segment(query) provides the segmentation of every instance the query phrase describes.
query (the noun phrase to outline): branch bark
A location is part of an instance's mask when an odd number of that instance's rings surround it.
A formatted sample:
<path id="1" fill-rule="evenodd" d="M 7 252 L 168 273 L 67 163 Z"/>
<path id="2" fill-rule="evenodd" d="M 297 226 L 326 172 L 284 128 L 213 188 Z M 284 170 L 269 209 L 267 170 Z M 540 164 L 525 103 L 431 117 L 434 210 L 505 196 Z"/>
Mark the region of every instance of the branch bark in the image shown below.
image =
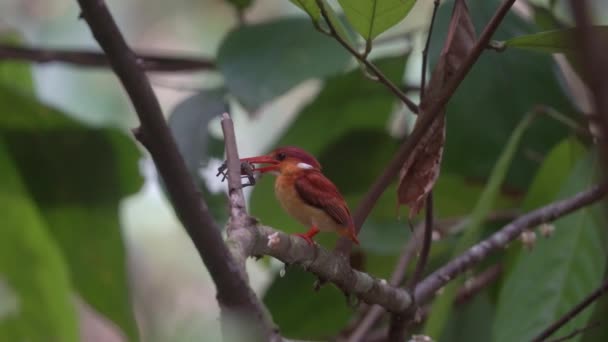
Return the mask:
<path id="1" fill-rule="evenodd" d="M 457 276 L 478 263 L 494 252 L 503 248 L 509 243 L 518 237 L 526 229 L 544 223 L 553 221 L 558 218 L 602 199 L 608 191 L 608 185 L 604 184 L 594 186 L 589 189 L 569 198 L 552 203 L 521 216 L 484 240 L 473 246 L 463 254 L 447 263 L 420 282 L 415 291 L 416 302 L 421 304 L 431 299 L 438 290 Z"/>
<path id="2" fill-rule="evenodd" d="M 57 62 L 70 64 L 83 67 L 111 67 L 108 59 L 104 53 L 90 50 L 73 50 L 42 48 L 23 47 L 6 44 L 0 44 L 0 60 L 24 60 L 43 64 Z M 144 53 L 137 53 L 136 58 L 140 67 L 147 71 L 162 72 L 197 71 L 215 69 L 215 64 L 211 59 L 166 56 Z"/>
<path id="3" fill-rule="evenodd" d="M 137 131 L 137 136 L 151 154 L 156 166 L 166 185 L 167 191 L 177 214 L 188 233 L 217 287 L 217 298 L 222 310 L 223 323 L 228 323 L 227 319 L 234 314 L 242 315 L 252 322 L 266 340 L 278 340 L 275 328 L 269 324 L 261 304 L 246 282 L 223 240 L 219 229 L 210 214 L 206 205 L 197 192 L 194 181 L 190 175 L 167 126 L 157 99 L 137 58 L 127 45 L 104 1 L 100 0 L 77 0 L 82 10 L 82 15 L 88 24 L 95 38 L 104 51 L 110 64 L 128 94 L 140 120 L 141 126 Z"/>

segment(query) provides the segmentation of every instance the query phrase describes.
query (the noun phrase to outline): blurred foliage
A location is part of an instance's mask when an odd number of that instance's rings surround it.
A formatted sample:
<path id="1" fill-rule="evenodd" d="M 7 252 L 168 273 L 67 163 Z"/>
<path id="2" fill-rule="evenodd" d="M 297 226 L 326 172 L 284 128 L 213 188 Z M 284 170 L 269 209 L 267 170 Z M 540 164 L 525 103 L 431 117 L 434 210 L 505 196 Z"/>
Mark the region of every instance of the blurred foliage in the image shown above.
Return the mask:
<path id="1" fill-rule="evenodd" d="M 514 37 L 504 41 L 505 46 L 522 49 L 526 49 L 548 53 L 572 53 L 576 52 L 575 29 L 568 29 L 547 31 Z M 599 35 L 603 41 L 608 41 L 608 26 L 595 26 L 590 29 L 596 34 Z"/>
<path id="2" fill-rule="evenodd" d="M 247 109 L 254 110 L 270 100 L 284 93 L 297 84 L 305 80 L 337 73 L 345 68 L 350 58 L 342 48 L 316 31 L 309 20 L 301 18 L 287 18 L 268 23 L 245 26 L 230 32 L 223 42 L 218 53 L 218 67 L 225 79 L 227 88 Z"/>
<path id="3" fill-rule="evenodd" d="M 68 114 L 40 102 L 27 64 L 0 61 L 0 103 L 4 103 L 0 123 L 0 201 L 4 225 L 0 232 L 0 341 L 77 341 L 78 321 L 72 298 L 79 296 L 128 335 L 130 340 L 138 340 L 127 284 L 124 243 L 118 220 L 119 201 L 142 186 L 137 163 L 140 156 L 133 141 L 120 131 L 102 127 L 90 127 L 68 118 Z M 483 222 L 490 213 L 503 208 L 528 211 L 589 187 L 597 168 L 588 147 L 571 135 L 568 127 L 544 115 L 528 125 L 525 116 L 541 103 L 562 113 L 575 113 L 558 80 L 561 76 L 549 53 L 572 51 L 571 30 L 555 19 L 552 10 L 535 7 L 535 25 L 510 12 L 493 37 L 511 47 L 502 52 L 485 51 L 447 106 L 447 139 L 441 173 L 434 190 L 436 219 L 455 218 L 467 224 L 442 228 L 442 239 L 434 242 L 427 269 L 429 273 L 502 224 Z M 297 145 L 317 156 L 327 177 L 335 182 L 353 211 L 406 137 L 388 132 L 402 131 L 412 120 L 395 97 L 381 84 L 370 80 L 363 67 L 354 68 L 353 58 L 333 39 L 315 30 L 315 26 L 325 28 L 316 0 L 293 0 L 309 17 L 280 17 L 235 27 L 222 40 L 215 60 L 224 84 L 201 90 L 179 102 L 167 120 L 189 170 L 216 219 L 222 223 L 226 218 L 226 195 L 210 193 L 201 172 L 211 157 L 222 157 L 222 144 L 209 133 L 214 118 L 226 109 L 226 98 L 233 98 L 245 108 L 251 120 L 263 119 L 265 108 L 308 79 L 320 79 L 320 90 L 281 133 L 269 127 L 268 134 L 277 137 L 275 145 Z M 596 287 L 607 269 L 605 219 L 597 206 L 581 210 L 555 222 L 555 236 L 539 240 L 531 252 L 514 242 L 507 251 L 484 261 L 483 268 L 499 261 L 505 270 L 498 282 L 467 303 L 451 310 L 452 296 L 462 282 L 453 282 L 432 308 L 428 321 L 434 338 L 441 341 L 527 341 Z M 341 291 L 328 284 L 315 293 L 313 275 L 294 267 L 275 277 L 263 297 L 281 331 L 288 338 L 329 340 L 342 330 L 355 312 Z M 394 183 L 382 195 L 362 229 L 358 251 L 363 269 L 377 277 L 389 278 L 404 245 L 411 237 L 410 226 L 420 222 L 420 216 L 408 223 L 397 203 Z M 359 50 L 408 16 L 416 1 L 325 1 L 329 18 L 344 40 Z M 307 230 L 277 207 L 271 177 L 263 177 L 251 192 L 250 212 L 264 223 L 291 233 Z M 410 52 L 373 52 L 374 62 L 395 84 L 403 84 L 411 65 Z M 439 10 L 430 51 L 431 65 L 435 64 L 446 35 L 453 1 L 446 1 Z M 501 1 L 471 0 L 467 2 L 478 34 Z M 608 301 L 601 301 L 559 331 L 563 334 L 606 315 Z M 228 0 L 241 14 L 256 6 L 252 0 Z M 605 327 L 575 337 L 588 342 L 606 334 Z M 331 249 L 337 240 L 335 234 L 320 234 L 317 241 Z M 174 336 L 192 337 L 187 327 L 176 326 Z M 18 44 L 17 35 L 8 35 L 0 40 Z M 409 45 L 412 32 L 400 32 Z M 606 35 L 606 25 L 595 28 Z"/>
<path id="4" fill-rule="evenodd" d="M 3 227 L 0 231 L 0 302 L 0 339 L 7 341 L 18 341 L 23 340 L 40 341 L 44 340 L 74 342 L 78 341 L 78 331 L 76 313 L 72 303 L 70 277 L 65 261 L 45 226 L 44 220 L 30 197 L 8 152 L 4 141 L 0 139 L 0 169 L 2 176 L 0 180 L 0 204 L 3 210 Z"/>
<path id="5" fill-rule="evenodd" d="M 583 209 L 553 222 L 556 232 L 550 239 L 538 239 L 532 251 L 522 250 L 514 268 L 505 282 L 500 295 L 493 334 L 496 341 L 530 340 L 544 329 L 548 322 L 553 322 L 569 310 L 601 283 L 606 263 L 607 249 L 603 231 L 606 225 L 604 213 L 598 204 Z M 599 166 L 595 157 L 588 156 L 577 164 L 562 187 L 557 199 L 577 193 L 595 183 L 593 172 Z M 589 308 L 581 313 L 557 332 L 556 336 L 564 335 L 573 330 L 586 324 L 593 310 Z M 571 340 L 579 340 L 583 335 L 579 335 Z M 528 305 L 522 306 L 522 302 Z M 526 320 L 520 320 L 525 316 Z"/>
<path id="6" fill-rule="evenodd" d="M 208 166 L 209 159 L 213 156 L 221 158 L 214 149 L 214 142 L 209 133 L 209 123 L 220 114 L 228 111 L 226 100 L 226 89 L 210 89 L 201 91 L 185 99 L 174 108 L 168 119 L 168 124 L 180 152 L 192 177 L 204 197 L 215 220 L 223 227 L 228 217 L 226 195 L 219 193 L 215 194 L 210 191 L 200 173 L 201 168 Z M 159 182 L 165 186 L 160 177 Z M 223 144 L 221 151 L 223 155 Z"/>
<path id="7" fill-rule="evenodd" d="M 26 190 L 21 196 L 31 204 L 33 213 L 39 212 L 40 224 L 30 224 L 37 214 L 21 215 L 22 222 L 15 217 L 8 225 L 12 227 L 19 227 L 26 234 L 49 234 L 48 242 L 44 245 L 33 240 L 20 248 L 28 248 L 33 254 L 57 263 L 48 267 L 52 270 L 58 268 L 56 278 L 62 272 L 66 272 L 69 293 L 74 291 L 96 310 L 116 323 L 130 338 L 135 339 L 137 334 L 128 293 L 125 253 L 119 222 L 118 211 L 119 201 L 125 196 L 138 190 L 141 184 L 137 162 L 139 154 L 132 141 L 122 133 L 112 129 L 88 128 L 68 118 L 65 114 L 40 103 L 24 87 L 28 82 L 19 80 L 30 76 L 23 68 L 11 69 L 10 78 L 3 78 L 0 82 L 0 102 L 10 105 L 0 118 L 0 135 L 6 156 L 18 173 Z M 23 275 L 34 274 L 32 270 L 13 261 L 12 263 Z M 70 325 L 70 314 L 49 314 L 53 320 L 65 317 L 65 325 Z M 36 325 L 30 316 L 19 317 L 22 326 Z M 41 277 L 32 280 L 31 287 L 43 287 L 46 280 Z M 40 327 L 37 333 L 41 336 L 53 336 L 53 331 Z M 54 305 L 51 301 L 36 300 L 38 307 L 43 303 Z M 7 187 L 2 187 L 7 199 L 11 197 Z M 18 302 L 27 302 L 31 298 L 19 297 Z M 9 287 L 17 286 L 9 280 Z M 35 341 L 46 339 L 31 337 Z M 32 260 L 32 268 L 38 263 Z"/>

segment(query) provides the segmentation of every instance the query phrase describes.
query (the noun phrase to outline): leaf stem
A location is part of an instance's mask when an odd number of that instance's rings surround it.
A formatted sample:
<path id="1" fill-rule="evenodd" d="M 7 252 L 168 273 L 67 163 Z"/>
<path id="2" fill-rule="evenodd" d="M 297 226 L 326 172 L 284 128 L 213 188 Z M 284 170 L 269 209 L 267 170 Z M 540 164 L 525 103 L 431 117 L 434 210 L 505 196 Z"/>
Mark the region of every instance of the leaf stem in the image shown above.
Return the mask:
<path id="1" fill-rule="evenodd" d="M 345 40 L 341 36 L 337 31 L 330 19 L 327 11 L 325 2 L 322 0 L 316 0 L 317 4 L 320 8 L 321 14 L 325 21 L 328 27 L 328 32 L 320 28 L 320 31 L 336 39 L 343 47 L 369 70 L 376 80 L 386 87 L 409 108 L 412 112 L 417 114 L 419 110 L 417 105 L 411 100 L 391 81 L 370 61 L 366 58 L 368 53 L 361 54 Z M 366 45 L 366 52 L 369 48 L 371 52 L 371 43 Z"/>

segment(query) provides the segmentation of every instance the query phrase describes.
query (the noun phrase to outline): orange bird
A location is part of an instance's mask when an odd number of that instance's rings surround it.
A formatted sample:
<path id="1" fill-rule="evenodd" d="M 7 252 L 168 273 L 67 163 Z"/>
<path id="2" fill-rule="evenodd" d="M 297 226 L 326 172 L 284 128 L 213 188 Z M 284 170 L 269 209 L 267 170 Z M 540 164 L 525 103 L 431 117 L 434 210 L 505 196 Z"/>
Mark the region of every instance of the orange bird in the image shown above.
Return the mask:
<path id="1" fill-rule="evenodd" d="M 321 173 L 321 164 L 311 155 L 298 147 L 280 147 L 266 155 L 241 159 L 242 162 L 247 162 L 253 165 L 253 171 L 276 174 L 278 176 L 275 182 L 275 193 L 278 200 L 284 209 L 289 214 L 303 224 L 311 228 L 305 233 L 294 234 L 306 240 L 309 244 L 313 244 L 312 238 L 321 231 L 332 231 L 349 238 L 355 243 L 359 244 L 350 212 L 346 203 L 336 186 Z M 255 166 L 255 164 L 266 164 L 266 166 Z"/>

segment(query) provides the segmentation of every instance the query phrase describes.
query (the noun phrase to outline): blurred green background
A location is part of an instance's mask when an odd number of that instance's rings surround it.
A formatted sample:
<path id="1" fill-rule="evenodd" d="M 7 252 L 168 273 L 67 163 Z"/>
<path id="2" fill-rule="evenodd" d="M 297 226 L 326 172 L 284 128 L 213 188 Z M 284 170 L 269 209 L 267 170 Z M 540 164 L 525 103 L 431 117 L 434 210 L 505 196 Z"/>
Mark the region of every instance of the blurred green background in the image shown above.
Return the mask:
<path id="1" fill-rule="evenodd" d="M 216 341 L 220 337 L 214 285 L 168 203 L 150 158 L 128 133 L 138 122 L 118 81 L 109 69 L 56 63 L 38 64 L 0 60 L 0 340 L 5 341 Z M 315 154 L 353 209 L 412 128 L 415 118 L 384 87 L 366 78 L 352 57 L 333 40 L 315 31 L 307 15 L 287 0 L 109 1 L 109 7 L 128 42 L 136 51 L 175 56 L 202 57 L 215 60 L 216 70 L 148 73 L 187 164 L 220 225 L 226 222 L 224 187 L 214 175 L 224 154 L 218 117 L 228 101 L 234 118 L 241 156 L 259 155 L 279 145 L 297 145 Z M 469 217 L 494 178 L 496 185 L 489 214 L 507 210 L 529 210 L 587 187 L 596 168 L 590 141 L 576 138 L 572 127 L 544 115 L 533 122 L 519 139 L 510 139 L 518 123 L 538 104 L 552 107 L 575 125 L 586 126 L 581 113 L 589 110 L 579 87 L 564 69 L 565 58 L 537 50 L 508 48 L 504 53 L 485 52 L 447 107 L 447 140 L 441 174 L 434 191 L 437 219 L 465 220 L 456 231 L 439 231 L 442 238 L 433 245 L 429 271 L 441 265 L 457 250 Z M 478 268 L 501 262 L 504 270 L 501 280 L 452 315 L 439 316 L 432 327 L 416 327 L 442 341 L 511 341 L 528 339 L 596 287 L 604 273 L 607 248 L 600 215 L 592 208 L 557 223 L 557 238 L 540 241 L 533 252 L 524 251 L 517 245 Z M 264 300 L 285 337 L 325 340 L 339 333 L 354 315 L 341 293 L 330 285 L 314 293 L 312 276 L 293 267 L 279 277 L 280 262 L 265 260 L 247 263 L 252 287 Z M 60 49 L 98 49 L 73 0 L 3 0 L 0 4 L 0 39 L 4 44 Z M 406 94 L 417 101 L 422 49 L 433 1 L 418 1 L 405 19 L 377 38 L 371 57 L 392 81 L 410 89 Z M 385 193 L 366 222 L 360 237 L 365 271 L 387 279 L 409 234 L 406 208 L 398 208 L 394 183 Z M 505 20 L 493 39 L 502 40 L 572 24 L 564 1 L 534 1 L 534 10 L 521 4 Z M 251 213 L 266 224 L 290 233 L 306 230 L 277 208 L 270 177 L 263 177 L 255 188 L 247 190 Z M 452 6 L 441 5 L 430 51 L 430 64 L 436 63 L 447 29 Z M 471 0 L 468 6 L 479 33 L 499 1 Z M 597 24 L 608 23 L 608 3 L 593 0 Z M 590 320 L 591 310 L 561 330 L 566 333 Z M 481 225 L 477 237 L 487 236 L 505 220 Z M 602 328 L 578 337 L 587 341 L 601 340 Z M 331 248 L 336 237 L 322 234 L 317 240 Z M 500 155 L 509 161 L 501 170 L 494 168 Z M 594 315 L 601 317 L 608 304 L 601 302 Z M 362 47 L 362 41 L 351 28 L 347 33 Z M 558 287 L 538 286 L 538 278 Z M 531 324 L 517 324 L 527 314 Z M 239 24 L 239 7 L 245 22 Z"/>

